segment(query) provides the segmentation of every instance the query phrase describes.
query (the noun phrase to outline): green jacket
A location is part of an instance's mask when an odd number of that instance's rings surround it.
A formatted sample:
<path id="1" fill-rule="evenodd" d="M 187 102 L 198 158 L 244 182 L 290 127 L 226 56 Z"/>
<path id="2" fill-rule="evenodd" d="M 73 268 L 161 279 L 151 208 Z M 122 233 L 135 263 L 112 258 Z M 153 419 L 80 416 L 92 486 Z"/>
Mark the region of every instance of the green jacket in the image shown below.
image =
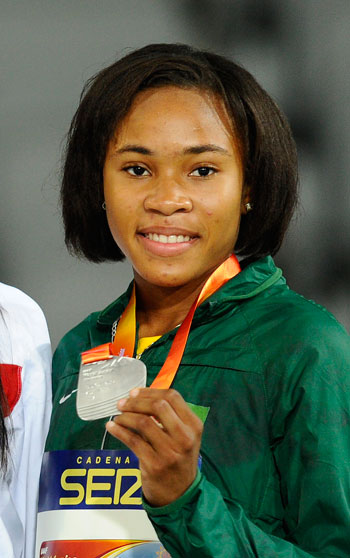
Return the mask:
<path id="1" fill-rule="evenodd" d="M 173 558 L 226 557 L 254 558 L 350 557 L 350 339 L 341 325 L 323 308 L 290 290 L 269 256 L 250 265 L 197 308 L 183 358 L 173 385 L 205 422 L 201 449 L 202 469 L 195 482 L 180 499 L 160 509 L 144 506 L 162 542 Z M 106 421 L 83 422 L 76 416 L 75 393 L 62 405 L 59 400 L 76 389 L 81 352 L 110 340 L 112 324 L 120 315 L 128 300 L 130 290 L 100 313 L 93 313 L 63 338 L 54 356 L 53 380 L 54 406 L 46 450 L 100 448 Z M 163 336 L 141 355 L 148 369 L 148 386 L 163 364 L 175 334 L 174 330 Z M 122 445 L 108 434 L 104 448 L 118 448 Z"/>

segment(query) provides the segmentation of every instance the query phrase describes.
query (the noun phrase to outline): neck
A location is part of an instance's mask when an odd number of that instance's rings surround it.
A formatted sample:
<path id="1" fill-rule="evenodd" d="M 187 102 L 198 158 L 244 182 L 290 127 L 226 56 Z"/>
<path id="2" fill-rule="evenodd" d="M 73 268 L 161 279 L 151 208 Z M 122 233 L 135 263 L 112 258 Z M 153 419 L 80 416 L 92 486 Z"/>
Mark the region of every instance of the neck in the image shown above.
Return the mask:
<path id="1" fill-rule="evenodd" d="M 204 284 L 206 280 L 199 281 L 198 284 L 170 288 L 147 284 L 139 277 L 135 277 L 137 305 L 136 304 L 137 318 L 139 325 L 139 337 L 144 337 L 162 335 L 182 323 Z"/>

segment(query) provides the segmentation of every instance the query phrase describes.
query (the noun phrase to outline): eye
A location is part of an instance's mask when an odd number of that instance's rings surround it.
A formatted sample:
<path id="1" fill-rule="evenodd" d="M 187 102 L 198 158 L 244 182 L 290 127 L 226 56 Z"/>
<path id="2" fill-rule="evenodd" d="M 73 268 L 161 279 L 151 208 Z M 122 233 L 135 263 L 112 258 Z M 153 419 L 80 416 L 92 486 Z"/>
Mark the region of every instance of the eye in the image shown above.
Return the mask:
<path id="1" fill-rule="evenodd" d="M 139 165 L 131 165 L 133 166 L 128 166 L 122 169 L 124 171 L 133 176 L 141 177 L 146 176 L 150 176 L 150 172 L 145 168 Z"/>
<path id="2" fill-rule="evenodd" d="M 205 177 L 207 177 L 217 172 L 217 171 L 215 168 L 207 166 L 202 166 L 193 170 L 190 174 L 190 176 Z"/>

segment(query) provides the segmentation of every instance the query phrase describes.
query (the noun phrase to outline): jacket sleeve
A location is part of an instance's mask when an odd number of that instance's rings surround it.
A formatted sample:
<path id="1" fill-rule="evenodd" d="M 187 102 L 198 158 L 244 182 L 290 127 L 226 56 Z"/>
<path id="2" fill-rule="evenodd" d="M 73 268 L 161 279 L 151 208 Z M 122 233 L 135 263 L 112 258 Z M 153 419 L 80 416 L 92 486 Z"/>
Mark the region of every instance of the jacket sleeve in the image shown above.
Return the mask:
<path id="1" fill-rule="evenodd" d="M 162 542 L 173 558 L 198 557 L 225 558 L 229 557 L 250 558 L 344 558 L 350 555 L 350 339 L 342 330 L 335 328 L 336 332 L 312 331 L 311 337 L 318 333 L 317 343 L 313 342 L 306 348 L 291 344 L 289 370 L 282 372 L 277 364 L 272 372 L 266 389 L 270 414 L 271 449 L 280 480 L 280 490 L 283 503 L 285 538 L 280 538 L 266 532 L 249 518 L 238 502 L 225 500 L 219 490 L 202 475 L 180 499 L 162 508 L 152 508 L 145 503 L 145 508 Z"/>
<path id="2" fill-rule="evenodd" d="M 292 558 L 310 558 L 310 556 L 329 556 L 318 554 L 309 554 L 285 540 L 269 535 L 250 521 L 239 504 L 225 502 L 219 490 L 203 476 L 199 474 L 196 481 L 182 497 L 175 502 L 161 508 L 152 508 L 144 500 L 144 506 L 161 542 L 173 558 L 271 558 L 275 557 Z"/>

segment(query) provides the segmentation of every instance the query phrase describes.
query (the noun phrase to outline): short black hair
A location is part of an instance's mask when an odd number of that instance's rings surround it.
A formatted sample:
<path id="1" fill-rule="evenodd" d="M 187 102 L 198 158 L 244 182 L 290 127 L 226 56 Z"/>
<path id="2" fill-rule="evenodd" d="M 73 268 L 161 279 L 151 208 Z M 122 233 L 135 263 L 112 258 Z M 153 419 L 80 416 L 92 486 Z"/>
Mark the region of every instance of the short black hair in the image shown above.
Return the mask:
<path id="1" fill-rule="evenodd" d="M 123 260 L 124 256 L 112 237 L 102 205 L 104 199 L 103 188 L 103 169 L 108 145 L 118 125 L 126 115 L 138 93 L 147 89 L 165 86 L 174 86 L 204 90 L 219 96 L 224 103 L 240 148 L 245 183 L 250 189 L 252 211 L 242 216 L 235 252 L 241 255 L 256 258 L 275 254 L 279 249 L 297 202 L 298 178 L 296 148 L 287 119 L 271 98 L 248 71 L 232 61 L 215 53 L 196 49 L 185 44 L 151 44 L 134 51 L 99 72 L 86 83 L 81 96 L 80 104 L 73 118 L 67 138 L 61 190 L 62 212 L 65 229 L 65 241 L 69 250 L 94 262 Z"/>

